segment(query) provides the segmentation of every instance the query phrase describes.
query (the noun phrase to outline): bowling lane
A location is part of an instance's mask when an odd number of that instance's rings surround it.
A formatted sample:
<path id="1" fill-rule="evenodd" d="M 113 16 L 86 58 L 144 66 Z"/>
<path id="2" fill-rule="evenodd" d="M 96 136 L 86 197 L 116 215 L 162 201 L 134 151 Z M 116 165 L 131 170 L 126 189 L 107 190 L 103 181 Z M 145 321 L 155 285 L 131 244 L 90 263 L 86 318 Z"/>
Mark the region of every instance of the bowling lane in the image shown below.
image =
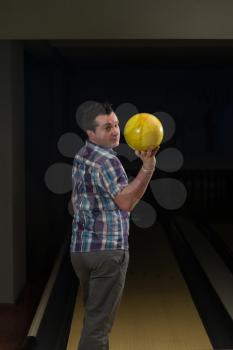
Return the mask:
<path id="1" fill-rule="evenodd" d="M 82 301 L 82 292 L 80 288 L 79 288 L 77 293 L 75 306 L 73 311 L 73 315 L 70 329 L 69 334 L 69 336 L 67 345 L 66 350 L 77 350 L 78 346 L 78 342 L 80 337 L 82 326 L 82 322 L 84 314 L 84 307 Z"/>
<path id="2" fill-rule="evenodd" d="M 165 234 L 164 228 L 158 223 L 152 231 L 146 230 L 142 230 L 135 234 L 131 232 L 131 258 L 124 295 L 110 339 L 110 346 L 111 350 L 139 350 L 143 349 L 152 350 L 207 350 L 212 349 L 211 344 L 184 280 L 176 262 Z M 67 349 L 72 350 L 76 350 L 82 325 L 83 309 L 80 296 L 78 294 L 74 312 Z"/>
<path id="3" fill-rule="evenodd" d="M 232 299 L 233 291 L 233 276 L 231 272 L 222 259 L 211 244 L 201 232 L 195 225 L 190 218 L 186 217 L 178 217 L 177 215 L 176 220 L 181 228 L 183 234 L 190 245 L 201 266 L 218 296 L 223 304 L 228 313 L 233 321 L 233 303 Z"/>

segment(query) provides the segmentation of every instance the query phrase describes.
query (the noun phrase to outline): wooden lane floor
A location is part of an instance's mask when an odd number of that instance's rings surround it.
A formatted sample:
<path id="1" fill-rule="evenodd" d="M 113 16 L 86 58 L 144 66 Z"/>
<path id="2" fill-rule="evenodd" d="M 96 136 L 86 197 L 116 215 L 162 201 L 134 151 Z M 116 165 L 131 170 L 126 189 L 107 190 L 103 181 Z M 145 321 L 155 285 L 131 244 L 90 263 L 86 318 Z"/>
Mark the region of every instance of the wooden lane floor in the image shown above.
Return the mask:
<path id="1" fill-rule="evenodd" d="M 233 276 L 231 272 L 222 259 L 208 240 L 203 236 L 199 230 L 193 223 L 191 219 L 177 216 L 176 219 L 182 229 L 183 234 L 185 238 L 189 243 L 193 251 L 201 266 L 209 280 L 212 286 L 225 308 L 232 320 L 233 320 L 233 302 L 232 298 L 233 294 Z"/>
<path id="2" fill-rule="evenodd" d="M 153 232 L 148 233 L 143 229 L 140 234 L 130 238 L 133 246 L 124 294 L 110 338 L 110 350 L 117 350 L 211 350 L 212 346 L 193 302 L 191 296 L 176 262 L 166 237 L 163 227 L 158 223 Z M 83 309 L 81 299 L 78 295 L 70 331 L 70 335 L 67 347 L 68 350 L 76 350 L 82 325 Z"/>
<path id="3" fill-rule="evenodd" d="M 82 323 L 84 314 L 84 309 L 82 299 L 82 293 L 80 289 L 79 290 L 77 294 L 76 301 L 73 314 L 69 337 L 66 349 L 69 350 L 77 350 L 78 346 L 78 342 L 80 337 L 82 327 Z"/>

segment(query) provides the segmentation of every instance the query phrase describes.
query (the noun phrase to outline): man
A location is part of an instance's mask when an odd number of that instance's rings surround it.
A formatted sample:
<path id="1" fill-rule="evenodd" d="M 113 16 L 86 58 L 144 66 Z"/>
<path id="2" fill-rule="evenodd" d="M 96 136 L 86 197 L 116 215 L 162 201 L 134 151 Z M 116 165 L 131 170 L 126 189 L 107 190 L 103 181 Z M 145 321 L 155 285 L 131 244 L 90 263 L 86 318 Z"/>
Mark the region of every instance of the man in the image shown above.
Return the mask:
<path id="1" fill-rule="evenodd" d="M 142 197 L 154 172 L 156 163 L 155 156 L 157 150 L 149 150 L 145 152 L 136 152 L 143 162 L 142 167 L 134 180 L 128 184 L 127 176 L 122 165 L 113 149 L 119 145 L 120 135 L 119 123 L 116 115 L 109 104 L 94 103 L 84 112 L 83 126 L 88 138 L 84 147 L 79 151 L 74 160 L 72 175 L 73 187 L 72 199 L 74 211 L 71 246 L 71 261 L 83 290 L 85 313 L 82 332 L 79 344 L 78 350 L 109 350 L 108 336 L 113 324 L 114 318 L 122 296 L 129 259 L 128 246 L 129 222 L 129 213 Z"/>

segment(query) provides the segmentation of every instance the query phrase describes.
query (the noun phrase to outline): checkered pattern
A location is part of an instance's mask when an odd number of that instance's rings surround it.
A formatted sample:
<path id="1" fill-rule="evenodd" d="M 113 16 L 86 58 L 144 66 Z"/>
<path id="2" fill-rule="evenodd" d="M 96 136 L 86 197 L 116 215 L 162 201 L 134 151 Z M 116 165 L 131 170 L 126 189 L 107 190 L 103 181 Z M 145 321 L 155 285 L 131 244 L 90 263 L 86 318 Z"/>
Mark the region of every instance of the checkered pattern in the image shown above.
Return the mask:
<path id="1" fill-rule="evenodd" d="M 86 252 L 100 250 L 123 249 L 128 250 L 129 218 L 129 213 L 120 209 L 114 202 L 114 198 L 128 183 L 127 176 L 121 163 L 113 150 L 102 147 L 87 141 L 85 145 L 74 158 L 72 173 L 72 180 L 73 186 L 72 199 L 74 214 L 72 229 L 71 252 Z"/>

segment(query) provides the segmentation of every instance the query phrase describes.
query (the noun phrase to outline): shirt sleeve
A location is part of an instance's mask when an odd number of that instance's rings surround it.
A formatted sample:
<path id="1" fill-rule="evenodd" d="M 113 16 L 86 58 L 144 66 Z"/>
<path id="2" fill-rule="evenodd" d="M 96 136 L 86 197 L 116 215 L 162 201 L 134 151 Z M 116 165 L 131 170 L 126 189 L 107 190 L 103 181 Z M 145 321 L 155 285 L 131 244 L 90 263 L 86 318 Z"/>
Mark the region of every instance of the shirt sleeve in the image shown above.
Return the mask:
<path id="1" fill-rule="evenodd" d="M 113 197 L 114 197 L 120 192 L 128 185 L 128 179 L 124 169 L 120 161 L 116 156 L 115 158 L 111 158 L 106 160 L 103 165 L 101 169 L 101 180 L 102 186 L 106 192 L 107 192 Z"/>

